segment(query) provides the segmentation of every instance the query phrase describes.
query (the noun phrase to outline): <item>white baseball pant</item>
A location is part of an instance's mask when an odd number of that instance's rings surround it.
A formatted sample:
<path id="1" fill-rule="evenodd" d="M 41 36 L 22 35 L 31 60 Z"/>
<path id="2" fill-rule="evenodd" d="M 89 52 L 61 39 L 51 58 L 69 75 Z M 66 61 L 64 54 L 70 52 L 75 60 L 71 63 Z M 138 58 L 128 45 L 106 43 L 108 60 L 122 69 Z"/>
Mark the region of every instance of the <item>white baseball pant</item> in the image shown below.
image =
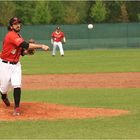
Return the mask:
<path id="1" fill-rule="evenodd" d="M 56 48 L 59 47 L 60 53 L 62 55 L 64 55 L 64 52 L 62 42 L 55 42 L 54 40 L 53 45 L 52 55 L 55 55 L 56 53 Z"/>
<path id="2" fill-rule="evenodd" d="M 2 59 L 0 59 L 0 90 L 3 94 L 7 93 L 10 87 L 12 86 L 14 88 L 21 87 L 21 65 L 19 61 L 17 64 L 11 64 L 2 62 Z"/>

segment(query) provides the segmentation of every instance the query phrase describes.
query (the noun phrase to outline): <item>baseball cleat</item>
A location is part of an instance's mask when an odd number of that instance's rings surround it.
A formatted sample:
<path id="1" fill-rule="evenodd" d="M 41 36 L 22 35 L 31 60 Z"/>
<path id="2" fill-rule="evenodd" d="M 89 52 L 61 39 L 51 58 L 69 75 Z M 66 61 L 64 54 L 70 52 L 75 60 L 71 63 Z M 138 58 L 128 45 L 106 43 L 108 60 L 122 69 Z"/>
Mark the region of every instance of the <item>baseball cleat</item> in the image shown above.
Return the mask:
<path id="1" fill-rule="evenodd" d="M 20 114 L 20 108 L 18 107 L 17 106 L 14 110 L 13 116 L 14 115 L 15 116 L 19 116 Z"/>
<path id="2" fill-rule="evenodd" d="M 10 102 L 8 98 L 6 97 L 4 100 L 2 97 L 2 100 L 7 107 L 11 106 L 10 105 Z"/>

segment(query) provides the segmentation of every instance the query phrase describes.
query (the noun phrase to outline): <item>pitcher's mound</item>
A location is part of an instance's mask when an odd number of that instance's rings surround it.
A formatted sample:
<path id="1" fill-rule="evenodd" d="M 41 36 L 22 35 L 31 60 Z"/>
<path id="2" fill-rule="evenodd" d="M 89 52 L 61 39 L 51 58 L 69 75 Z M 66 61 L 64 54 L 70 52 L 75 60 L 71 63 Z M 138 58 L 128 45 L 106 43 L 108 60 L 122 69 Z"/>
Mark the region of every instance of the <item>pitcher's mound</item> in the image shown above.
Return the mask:
<path id="1" fill-rule="evenodd" d="M 4 105 L 0 105 L 0 120 L 6 121 L 23 120 L 45 120 L 45 119 L 49 120 L 60 119 L 81 119 L 88 118 L 103 117 L 107 117 L 123 115 L 130 113 L 128 112 L 130 111 L 122 110 L 106 109 L 102 108 L 84 108 L 68 106 L 54 104 L 44 103 L 28 102 L 24 102 L 22 103 L 21 104 L 21 115 L 19 116 L 13 116 L 13 104 L 9 107 L 5 107 Z"/>

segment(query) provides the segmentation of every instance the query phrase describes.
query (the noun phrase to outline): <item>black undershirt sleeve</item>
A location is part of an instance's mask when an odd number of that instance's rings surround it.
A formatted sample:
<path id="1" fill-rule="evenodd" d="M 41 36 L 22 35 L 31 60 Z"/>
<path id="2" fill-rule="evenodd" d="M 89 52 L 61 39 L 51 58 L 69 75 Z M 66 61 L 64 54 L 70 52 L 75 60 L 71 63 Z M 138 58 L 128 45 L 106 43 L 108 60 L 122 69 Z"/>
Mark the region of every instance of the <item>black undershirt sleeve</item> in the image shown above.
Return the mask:
<path id="1" fill-rule="evenodd" d="M 29 43 L 28 43 L 24 41 L 24 42 L 21 43 L 20 46 L 21 47 L 24 49 L 28 49 L 29 47 Z"/>
<path id="2" fill-rule="evenodd" d="M 21 51 L 21 55 L 24 56 L 24 54 L 25 56 L 24 51 L 29 48 L 29 43 L 28 43 L 24 41 L 25 42 L 22 42 L 19 46 L 23 49 Z"/>

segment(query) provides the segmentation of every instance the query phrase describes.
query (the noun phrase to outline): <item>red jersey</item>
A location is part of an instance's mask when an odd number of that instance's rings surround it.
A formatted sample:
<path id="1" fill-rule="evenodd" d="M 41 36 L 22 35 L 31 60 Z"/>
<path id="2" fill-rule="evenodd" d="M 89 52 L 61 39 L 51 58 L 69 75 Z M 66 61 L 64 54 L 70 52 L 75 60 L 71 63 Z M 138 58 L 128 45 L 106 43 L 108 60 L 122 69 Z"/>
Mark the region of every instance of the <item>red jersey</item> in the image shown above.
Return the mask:
<path id="1" fill-rule="evenodd" d="M 18 62 L 20 57 L 22 48 L 18 46 L 25 40 L 19 35 L 19 34 L 14 31 L 9 31 L 5 37 L 2 48 L 1 57 L 0 55 L 1 59 L 6 60 L 12 62 Z"/>
<path id="2" fill-rule="evenodd" d="M 60 31 L 59 33 L 55 31 L 55 32 L 52 33 L 52 35 L 53 41 L 57 42 L 61 42 L 64 37 L 64 33 Z"/>

